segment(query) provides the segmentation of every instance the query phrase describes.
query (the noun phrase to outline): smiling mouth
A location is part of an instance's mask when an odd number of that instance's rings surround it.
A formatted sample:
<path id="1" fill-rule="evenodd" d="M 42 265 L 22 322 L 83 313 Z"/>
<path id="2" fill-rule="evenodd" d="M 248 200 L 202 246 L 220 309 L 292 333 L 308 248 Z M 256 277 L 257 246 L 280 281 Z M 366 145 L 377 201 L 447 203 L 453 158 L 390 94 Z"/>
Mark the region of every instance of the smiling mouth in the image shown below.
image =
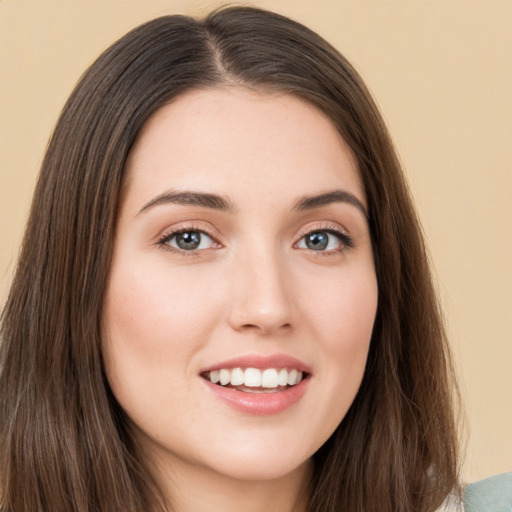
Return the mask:
<path id="1" fill-rule="evenodd" d="M 248 367 L 250 368 L 244 368 L 220 369 L 202 373 L 201 376 L 210 382 L 219 386 L 229 388 L 248 393 L 274 393 L 286 390 L 299 384 L 308 375 L 303 372 L 294 368 L 271 368 L 261 369 Z"/>

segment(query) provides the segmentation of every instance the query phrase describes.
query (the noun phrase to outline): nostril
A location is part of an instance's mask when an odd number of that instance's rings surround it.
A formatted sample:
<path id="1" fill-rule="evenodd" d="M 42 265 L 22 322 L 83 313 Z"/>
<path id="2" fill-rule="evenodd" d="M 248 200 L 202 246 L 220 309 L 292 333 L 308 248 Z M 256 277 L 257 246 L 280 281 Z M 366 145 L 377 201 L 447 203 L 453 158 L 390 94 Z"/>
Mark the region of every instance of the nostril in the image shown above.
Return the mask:
<path id="1" fill-rule="evenodd" d="M 285 323 L 281 325 L 276 326 L 270 323 L 261 322 L 260 324 L 249 323 L 241 325 L 237 330 L 242 331 L 258 331 L 264 334 L 269 334 L 276 331 L 283 331 L 291 329 L 291 323 Z"/>

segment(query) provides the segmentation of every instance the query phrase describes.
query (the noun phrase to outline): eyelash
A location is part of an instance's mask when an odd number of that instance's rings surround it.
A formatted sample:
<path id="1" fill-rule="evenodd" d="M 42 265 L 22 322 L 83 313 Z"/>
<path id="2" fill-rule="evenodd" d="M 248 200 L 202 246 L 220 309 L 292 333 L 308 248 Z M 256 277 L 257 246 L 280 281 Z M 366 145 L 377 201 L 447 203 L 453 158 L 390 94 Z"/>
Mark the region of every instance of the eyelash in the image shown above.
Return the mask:
<path id="1" fill-rule="evenodd" d="M 342 254 L 355 247 L 353 239 L 343 230 L 336 225 L 328 224 L 330 225 L 323 225 L 312 229 L 308 229 L 302 232 L 296 245 L 307 236 L 316 233 L 326 233 L 334 236 L 338 239 L 340 246 L 334 250 L 320 251 L 309 250 L 314 256 L 323 257 Z"/>
<path id="2" fill-rule="evenodd" d="M 307 236 L 316 233 L 326 233 L 335 236 L 339 241 L 340 247 L 333 250 L 325 251 L 315 251 L 311 249 L 308 251 L 317 256 L 330 256 L 342 253 L 354 248 L 354 241 L 348 234 L 335 225 L 325 225 L 313 229 L 309 229 L 301 233 L 299 239 L 294 245 L 294 247 Z M 164 233 L 157 241 L 156 245 L 167 251 L 186 256 L 195 256 L 204 249 L 183 250 L 170 246 L 169 243 L 173 238 L 180 234 L 191 232 L 196 232 L 211 238 L 214 244 L 219 244 L 214 237 L 204 230 L 196 226 L 191 225 Z"/>
<path id="3" fill-rule="evenodd" d="M 169 243 L 172 239 L 178 235 L 185 233 L 193 232 L 200 233 L 207 236 L 212 239 L 213 242 L 217 244 L 215 237 L 206 232 L 205 230 L 193 225 L 175 229 L 169 232 L 166 232 L 158 239 L 156 244 L 164 250 L 181 255 L 188 256 L 195 256 L 204 249 L 186 251 L 181 249 L 170 246 Z"/>

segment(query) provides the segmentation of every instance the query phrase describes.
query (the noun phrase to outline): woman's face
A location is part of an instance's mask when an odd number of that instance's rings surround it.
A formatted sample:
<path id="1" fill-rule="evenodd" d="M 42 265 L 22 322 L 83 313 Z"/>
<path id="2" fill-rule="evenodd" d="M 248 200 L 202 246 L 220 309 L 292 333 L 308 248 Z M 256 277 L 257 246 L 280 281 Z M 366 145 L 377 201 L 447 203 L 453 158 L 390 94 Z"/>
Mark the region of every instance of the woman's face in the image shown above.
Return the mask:
<path id="1" fill-rule="evenodd" d="M 114 251 L 104 310 L 104 356 L 107 377 L 115 397 L 131 419 L 140 441 L 159 462 L 171 467 L 184 466 L 244 480 L 265 480 L 281 477 L 301 468 L 343 419 L 358 390 L 364 371 L 377 305 L 377 286 L 365 208 L 365 195 L 352 154 L 325 115 L 294 96 L 259 94 L 238 87 L 190 91 L 155 113 L 143 129 L 129 156 L 121 199 Z"/>

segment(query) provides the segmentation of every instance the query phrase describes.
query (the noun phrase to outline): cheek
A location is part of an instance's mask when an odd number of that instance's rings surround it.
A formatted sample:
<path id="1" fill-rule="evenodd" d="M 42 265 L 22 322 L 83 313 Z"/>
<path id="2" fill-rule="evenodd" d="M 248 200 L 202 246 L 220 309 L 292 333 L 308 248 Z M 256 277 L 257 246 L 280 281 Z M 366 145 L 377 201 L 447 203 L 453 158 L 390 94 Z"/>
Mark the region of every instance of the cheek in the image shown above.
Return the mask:
<path id="1" fill-rule="evenodd" d="M 133 349 L 140 349 L 146 355 L 160 351 L 172 351 L 175 357 L 182 341 L 185 348 L 192 346 L 210 326 L 210 322 L 217 308 L 215 296 L 203 286 L 200 279 L 190 279 L 186 272 L 169 272 L 169 269 L 154 267 L 141 272 L 139 267 L 136 272 L 113 272 L 106 295 L 104 319 L 107 338 L 117 343 L 131 345 Z"/>
<path id="2" fill-rule="evenodd" d="M 309 287 L 309 294 L 306 286 L 301 285 L 300 292 L 296 295 L 301 302 L 301 307 L 303 323 L 309 330 L 307 338 L 313 341 L 316 366 L 310 385 L 311 396 L 314 402 L 315 417 L 309 421 L 311 452 L 316 451 L 331 435 L 342 421 L 358 392 L 364 373 L 377 307 L 378 291 L 376 279 L 370 258 L 367 265 L 361 266 L 353 266 L 345 272 L 341 270 L 336 276 L 325 279 L 318 275 L 313 279 L 303 283 Z"/>
<path id="3" fill-rule="evenodd" d="M 325 284 L 325 291 L 316 295 L 311 295 L 308 299 L 309 305 L 306 309 L 310 311 L 317 335 L 326 349 L 334 354 L 353 350 L 357 353 L 360 349 L 367 352 L 376 314 L 378 295 L 378 289 L 375 275 L 372 268 L 360 272 L 354 271 L 331 281 Z"/>
<path id="4" fill-rule="evenodd" d="M 326 396 L 326 414 L 331 416 L 334 426 L 342 419 L 356 395 L 363 377 L 377 308 L 378 290 L 374 271 L 365 271 L 360 273 L 354 272 L 327 285 L 324 293 L 310 298 L 308 307 L 310 322 L 314 329 L 313 336 L 317 341 L 318 353 L 323 355 L 324 363 L 322 367 L 324 392 Z M 327 411 L 332 406 L 331 413 Z"/>
<path id="5" fill-rule="evenodd" d="M 167 410 L 169 397 L 179 406 L 180 397 L 184 396 L 183 388 L 191 374 L 191 362 L 195 353 L 206 344 L 216 309 L 214 296 L 205 292 L 199 281 L 187 279 L 186 272 L 173 272 L 161 265 L 140 265 L 136 268 L 132 265 L 124 265 L 118 261 L 113 267 L 105 298 L 103 319 L 103 354 L 106 374 L 112 391 L 119 403 L 137 425 L 160 425 L 163 420 L 162 410 Z M 194 404 L 190 401 L 182 405 L 183 410 L 190 410 L 190 418 L 194 417 Z"/>
<path id="6" fill-rule="evenodd" d="M 172 272 L 162 266 L 154 265 L 124 266 L 118 262 L 113 268 L 105 299 L 103 322 L 103 352 L 106 374 L 112 390 L 120 404 L 136 418 L 135 412 L 147 408 L 149 404 L 140 405 L 151 395 L 156 401 L 159 394 L 154 390 L 161 390 L 164 382 L 165 390 L 162 395 L 176 392 L 191 374 L 191 363 L 195 354 L 207 343 L 218 309 L 213 292 L 205 290 L 200 280 L 191 280 L 185 271 Z"/>

